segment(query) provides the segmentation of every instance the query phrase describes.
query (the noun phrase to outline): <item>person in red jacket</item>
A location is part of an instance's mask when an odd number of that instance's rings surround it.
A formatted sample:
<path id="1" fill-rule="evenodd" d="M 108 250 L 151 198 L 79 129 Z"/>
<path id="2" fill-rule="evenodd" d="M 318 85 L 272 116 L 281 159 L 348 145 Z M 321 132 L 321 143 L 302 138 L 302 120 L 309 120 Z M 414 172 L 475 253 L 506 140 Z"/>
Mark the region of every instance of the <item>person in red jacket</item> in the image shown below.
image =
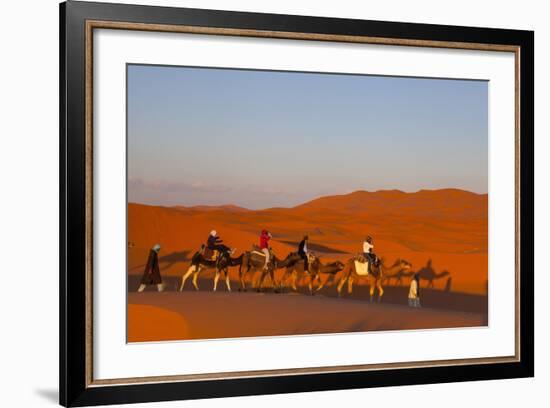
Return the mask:
<path id="1" fill-rule="evenodd" d="M 260 238 L 260 248 L 265 255 L 265 260 L 264 269 L 268 269 L 268 263 L 270 259 L 269 246 L 269 240 L 270 240 L 272 236 L 268 231 L 264 229 L 261 233 Z"/>

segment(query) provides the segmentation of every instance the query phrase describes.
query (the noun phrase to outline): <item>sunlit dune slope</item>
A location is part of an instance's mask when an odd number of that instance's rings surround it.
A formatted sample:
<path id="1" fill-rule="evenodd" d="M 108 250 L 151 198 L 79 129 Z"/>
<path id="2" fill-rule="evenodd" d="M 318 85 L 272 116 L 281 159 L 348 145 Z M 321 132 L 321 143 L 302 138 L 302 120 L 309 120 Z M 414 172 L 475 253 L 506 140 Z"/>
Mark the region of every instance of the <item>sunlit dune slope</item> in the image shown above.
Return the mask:
<path id="1" fill-rule="evenodd" d="M 231 205 L 218 206 L 172 207 L 150 206 L 130 203 L 128 207 L 129 273 L 140 274 L 149 248 L 156 243 L 161 243 L 161 269 L 163 274 L 180 275 L 193 252 L 205 241 L 210 231 L 214 228 L 229 246 L 237 248 L 237 255 L 258 241 L 259 232 L 265 228 L 273 233 L 272 245 L 276 254 L 282 257 L 296 249 L 297 243 L 306 232 L 310 238 L 310 247 L 324 259 L 347 259 L 352 255 L 361 251 L 362 241 L 367 234 L 373 236 L 375 243 L 375 252 L 389 264 L 399 257 L 411 261 L 415 270 L 424 267 L 430 259 L 436 276 L 445 270 L 451 274 L 453 290 L 475 293 L 485 293 L 487 285 L 488 211 L 488 196 L 455 189 L 423 190 L 413 193 L 407 193 L 396 190 L 371 192 L 359 191 L 344 195 L 322 197 L 292 208 L 277 208 L 261 210 L 249 210 Z M 434 280 L 435 287 L 444 287 L 447 277 Z"/>

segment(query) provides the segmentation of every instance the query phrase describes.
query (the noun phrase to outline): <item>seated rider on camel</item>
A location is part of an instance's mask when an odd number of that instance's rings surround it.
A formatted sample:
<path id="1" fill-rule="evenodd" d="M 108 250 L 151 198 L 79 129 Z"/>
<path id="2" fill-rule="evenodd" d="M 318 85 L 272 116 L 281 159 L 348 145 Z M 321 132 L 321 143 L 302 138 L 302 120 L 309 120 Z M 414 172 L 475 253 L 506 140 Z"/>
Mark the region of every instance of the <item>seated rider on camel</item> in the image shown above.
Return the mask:
<path id="1" fill-rule="evenodd" d="M 373 253 L 374 243 L 373 245 L 373 240 L 371 236 L 367 236 L 363 244 L 363 254 L 366 259 L 369 263 L 369 265 L 378 265 L 378 257 Z"/>
<path id="2" fill-rule="evenodd" d="M 207 248 L 213 251 L 216 251 L 220 253 L 226 253 L 230 255 L 235 251 L 223 244 L 223 242 L 219 236 L 218 237 L 217 232 L 216 230 L 212 230 L 209 235 L 207 241 Z"/>
<path id="3" fill-rule="evenodd" d="M 267 269 L 270 258 L 269 245 L 269 240 L 270 240 L 272 236 L 268 231 L 264 229 L 264 230 L 261 231 L 260 240 L 260 245 L 259 245 L 261 250 L 264 254 L 265 256 L 265 260 L 264 269 Z"/>

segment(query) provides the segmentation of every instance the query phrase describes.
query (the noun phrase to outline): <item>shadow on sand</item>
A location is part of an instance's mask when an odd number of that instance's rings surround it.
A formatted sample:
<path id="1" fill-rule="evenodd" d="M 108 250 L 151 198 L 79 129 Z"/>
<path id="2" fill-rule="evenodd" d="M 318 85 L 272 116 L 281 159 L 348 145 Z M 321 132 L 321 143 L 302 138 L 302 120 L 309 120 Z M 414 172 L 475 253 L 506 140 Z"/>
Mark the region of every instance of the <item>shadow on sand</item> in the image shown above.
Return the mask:
<path id="1" fill-rule="evenodd" d="M 185 251 L 174 252 L 163 256 L 159 256 L 159 262 L 161 265 L 161 269 L 167 269 L 178 263 L 182 263 L 191 261 L 189 257 L 190 251 L 185 250 Z M 145 269 L 145 263 L 137 266 L 130 267 L 130 271 L 137 271 Z"/>
<path id="2" fill-rule="evenodd" d="M 421 288 L 422 307 L 480 314 L 488 316 L 488 296 L 433 289 Z M 407 305 L 409 286 L 385 286 L 384 291 L 383 303 L 403 305 Z M 370 302 L 369 286 L 363 285 L 355 285 L 351 297 L 344 292 L 342 299 L 352 299 Z M 168 276 L 162 278 L 166 286 L 165 291 L 172 292 L 176 291 L 180 282 L 180 277 Z M 202 277 L 197 280 L 201 292 L 211 292 L 213 285 L 212 277 Z M 135 292 L 140 284 L 141 276 L 130 275 L 128 279 L 129 292 Z M 335 286 L 324 288 L 315 295 L 336 298 L 337 294 Z M 301 285 L 298 289 L 300 294 L 304 296 L 310 296 L 306 286 Z M 187 291 L 196 291 L 188 281 L 182 295 L 183 297 Z M 237 292 L 239 285 L 236 280 L 231 280 L 231 286 L 233 291 Z M 218 284 L 218 291 L 223 293 L 227 290 L 224 284 Z M 153 292 L 157 290 L 155 286 L 149 286 L 144 290 Z M 285 293 L 291 293 L 290 289 L 285 289 Z M 273 292 L 268 287 L 265 292 Z M 254 292 L 250 287 L 247 291 Z"/>

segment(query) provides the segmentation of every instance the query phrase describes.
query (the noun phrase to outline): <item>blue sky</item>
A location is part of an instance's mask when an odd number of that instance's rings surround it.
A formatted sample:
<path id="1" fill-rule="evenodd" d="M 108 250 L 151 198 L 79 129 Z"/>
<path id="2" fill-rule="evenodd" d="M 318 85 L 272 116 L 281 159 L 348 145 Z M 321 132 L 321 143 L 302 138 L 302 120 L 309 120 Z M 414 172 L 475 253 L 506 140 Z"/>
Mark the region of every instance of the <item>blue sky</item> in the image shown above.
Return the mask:
<path id="1" fill-rule="evenodd" d="M 323 195 L 342 194 L 357 190 L 399 189 L 405 191 L 416 191 L 420 189 L 457 188 L 485 194 L 488 188 L 488 81 L 427 79 L 354 75 L 134 65 L 128 65 L 128 200 L 132 202 L 161 205 L 235 204 L 249 208 L 290 207 Z"/>

